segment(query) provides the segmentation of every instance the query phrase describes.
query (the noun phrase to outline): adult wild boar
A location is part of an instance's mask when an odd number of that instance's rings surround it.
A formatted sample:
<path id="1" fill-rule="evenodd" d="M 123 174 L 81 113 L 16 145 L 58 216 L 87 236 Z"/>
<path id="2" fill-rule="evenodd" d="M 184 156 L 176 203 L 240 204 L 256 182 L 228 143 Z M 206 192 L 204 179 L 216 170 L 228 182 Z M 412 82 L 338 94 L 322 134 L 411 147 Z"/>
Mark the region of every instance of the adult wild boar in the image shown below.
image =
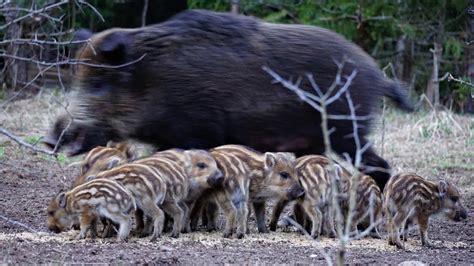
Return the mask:
<path id="1" fill-rule="evenodd" d="M 249 17 L 199 10 L 189 10 L 181 13 L 164 23 L 136 29 L 112 29 L 92 35 L 91 44 L 78 51 L 77 57 L 85 63 L 78 65 L 76 97 L 70 112 L 74 118 L 71 124 L 67 115 L 59 116 L 45 142 L 51 145 L 69 146 L 71 155 L 85 152 L 97 145 L 103 145 L 109 140 L 135 139 L 154 144 L 161 149 L 176 148 L 209 148 L 225 144 L 243 144 L 261 151 L 288 151 L 300 155 L 323 152 L 324 147 L 320 124 L 321 114 L 302 101 L 291 91 L 272 81 L 272 77 L 261 68 L 266 66 L 285 78 L 296 78 L 311 73 L 321 89 L 326 91 L 339 71 L 335 61 L 347 60 L 342 73 L 344 78 L 357 69 L 357 74 L 348 90 L 360 116 L 373 114 L 382 96 L 388 96 L 403 109 L 410 110 L 411 106 L 405 94 L 396 83 L 385 78 L 373 59 L 357 46 L 333 32 L 313 26 L 271 24 Z M 335 129 L 331 136 L 332 148 L 339 154 L 346 153 L 354 159 L 356 147 L 352 134 L 354 129 L 350 120 L 331 120 L 328 126 Z M 363 171 L 373 176 L 382 188 L 389 177 L 389 165 L 370 148 L 363 155 L 364 167 Z M 342 97 L 327 108 L 330 114 L 350 114 L 346 99 Z M 362 145 L 366 144 L 371 120 L 359 121 L 359 134 Z M 302 81 L 300 88 L 314 91 L 308 81 Z M 60 142 L 59 137 L 68 123 L 70 126 Z"/>

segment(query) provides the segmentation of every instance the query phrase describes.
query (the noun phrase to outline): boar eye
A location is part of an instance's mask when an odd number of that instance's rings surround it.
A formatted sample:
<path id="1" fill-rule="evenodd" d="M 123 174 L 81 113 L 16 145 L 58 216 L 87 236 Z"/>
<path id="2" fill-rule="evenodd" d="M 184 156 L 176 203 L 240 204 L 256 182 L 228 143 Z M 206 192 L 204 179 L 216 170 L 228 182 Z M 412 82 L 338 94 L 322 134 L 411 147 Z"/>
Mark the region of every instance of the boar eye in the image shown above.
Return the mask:
<path id="1" fill-rule="evenodd" d="M 452 196 L 454 197 L 451 197 L 451 199 L 453 202 L 457 202 L 459 199 L 460 198 L 456 196 Z"/>
<path id="2" fill-rule="evenodd" d="M 283 179 L 287 179 L 291 176 L 286 172 L 280 172 L 280 175 Z"/>
<path id="3" fill-rule="evenodd" d="M 204 163 L 197 163 L 196 165 L 199 169 L 203 169 L 207 168 L 207 165 Z"/>

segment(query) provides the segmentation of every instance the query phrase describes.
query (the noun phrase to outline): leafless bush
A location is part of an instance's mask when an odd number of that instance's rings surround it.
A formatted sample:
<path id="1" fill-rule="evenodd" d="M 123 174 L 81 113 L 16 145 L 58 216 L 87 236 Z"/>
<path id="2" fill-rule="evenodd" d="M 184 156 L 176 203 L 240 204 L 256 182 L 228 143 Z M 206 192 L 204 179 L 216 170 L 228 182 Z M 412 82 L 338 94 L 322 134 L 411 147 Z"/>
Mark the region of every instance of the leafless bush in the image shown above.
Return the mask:
<path id="1" fill-rule="evenodd" d="M 34 91 L 42 91 L 48 75 L 53 76 L 54 84 L 58 84 L 62 92 L 66 91 L 65 81 L 70 79 L 69 66 L 85 62 L 80 62 L 72 58 L 72 46 L 87 43 L 89 40 L 73 40 L 71 37 L 74 31 L 74 21 L 75 13 L 86 8 L 93 10 L 101 19 L 102 17 L 92 5 L 82 0 L 47 0 L 43 1 L 32 1 L 29 6 L 22 6 L 20 1 L 3 1 L 0 5 L 0 14 L 6 22 L 0 26 L 0 35 L 3 39 L 0 43 L 0 59 L 3 63 L 1 74 L 4 100 L 0 103 L 0 108 L 6 108 L 12 101 L 17 100 Z M 50 151 L 29 144 L 6 129 L 2 127 L 0 133 L 13 140 L 19 144 L 35 151 L 55 156 L 57 149 Z M 68 102 L 63 103 L 57 99 L 55 99 L 67 112 Z"/>
<path id="2" fill-rule="evenodd" d="M 335 158 L 331 147 L 330 136 L 334 129 L 328 127 L 328 120 L 348 120 L 352 122 L 353 133 L 353 137 L 356 147 L 355 158 L 350 158 L 347 154 L 345 159 L 349 162 L 353 161 L 354 167 L 359 169 L 363 167 L 362 162 L 362 154 L 373 144 L 370 142 L 365 145 L 361 145 L 358 129 L 358 121 L 364 120 L 373 118 L 370 116 L 357 116 L 355 107 L 350 94 L 349 88 L 357 74 L 357 70 L 353 70 L 349 76 L 342 76 L 343 70 L 346 60 L 345 58 L 340 62 L 335 62 L 338 67 L 338 71 L 333 82 L 324 93 L 317 84 L 311 74 L 307 74 L 306 77 L 316 93 L 311 93 L 298 87 L 303 79 L 301 77 L 294 83 L 281 77 L 271 69 L 265 66 L 262 68 L 274 79 L 274 83 L 279 83 L 296 94 L 302 100 L 307 103 L 321 114 L 321 125 L 325 147 L 325 153 L 331 162 L 329 171 L 335 173 Z M 327 252 L 321 248 L 319 251 L 325 258 L 327 263 L 332 265 L 331 254 L 336 253 L 336 261 L 338 265 L 343 265 L 346 247 L 350 241 L 361 238 L 367 235 L 383 221 L 375 220 L 373 208 L 369 208 L 368 212 L 364 216 L 370 216 L 370 226 L 361 232 L 351 232 L 351 226 L 357 198 L 357 189 L 359 181 L 359 174 L 355 170 L 350 180 L 351 185 L 347 195 L 337 186 L 335 180 L 331 181 L 332 191 L 332 204 L 334 212 L 338 242 L 337 250 L 332 249 Z M 332 103 L 341 98 L 345 98 L 350 112 L 349 114 L 341 115 L 336 115 L 328 113 L 328 108 Z M 341 199 L 347 198 L 349 208 L 346 216 L 341 205 Z M 287 217 L 286 219 L 309 236 L 302 226 L 297 224 L 297 222 Z"/>

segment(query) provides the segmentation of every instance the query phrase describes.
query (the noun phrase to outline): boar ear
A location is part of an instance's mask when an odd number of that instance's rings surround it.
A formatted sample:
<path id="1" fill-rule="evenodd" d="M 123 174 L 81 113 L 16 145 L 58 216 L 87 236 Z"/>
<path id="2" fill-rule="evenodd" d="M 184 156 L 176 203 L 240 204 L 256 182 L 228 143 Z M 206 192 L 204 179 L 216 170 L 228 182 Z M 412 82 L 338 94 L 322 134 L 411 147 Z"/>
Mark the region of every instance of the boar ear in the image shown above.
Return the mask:
<path id="1" fill-rule="evenodd" d="M 80 174 L 83 175 L 90 169 L 90 164 L 87 162 L 83 162 L 85 163 L 82 163 L 80 170 Z"/>
<path id="2" fill-rule="evenodd" d="M 126 54 L 128 49 L 129 43 L 129 37 L 127 32 L 119 31 L 113 31 L 108 34 L 104 36 L 98 47 L 99 52 L 107 59 L 111 61 L 111 63 L 116 64 L 121 64 L 125 62 Z"/>
<path id="3" fill-rule="evenodd" d="M 127 142 L 120 144 L 120 149 L 124 154 L 126 157 L 128 161 L 132 161 L 138 158 L 138 153 L 135 146 Z"/>
<path id="4" fill-rule="evenodd" d="M 442 180 L 440 182 L 439 180 L 438 187 L 439 194 L 442 198 L 446 194 L 448 189 L 448 185 L 446 181 Z"/>
<path id="5" fill-rule="evenodd" d="M 283 152 L 278 154 L 281 154 L 286 158 L 289 160 L 293 161 L 296 160 L 296 157 L 294 153 L 288 152 Z"/>
<path id="6" fill-rule="evenodd" d="M 113 142 L 115 141 L 109 140 L 106 145 L 107 148 L 116 148 L 118 145 L 118 143 Z"/>
<path id="7" fill-rule="evenodd" d="M 107 165 L 107 170 L 109 170 L 119 165 L 119 164 L 121 160 L 118 158 L 113 158 Z"/>
<path id="8" fill-rule="evenodd" d="M 128 161 L 132 161 L 138 158 L 137 153 L 135 146 L 131 144 L 128 142 L 119 142 L 117 143 L 111 140 L 112 141 L 107 142 L 107 147 L 116 149 L 123 153 L 123 154 L 127 159 Z"/>
<path id="9" fill-rule="evenodd" d="M 275 153 L 267 152 L 265 154 L 265 160 L 264 158 L 265 164 L 265 168 L 272 168 L 276 165 L 277 159 Z"/>
<path id="10" fill-rule="evenodd" d="M 186 150 L 183 152 L 184 158 L 184 167 L 186 172 L 189 172 L 193 165 L 192 159 L 191 152 L 190 150 Z"/>
<path id="11" fill-rule="evenodd" d="M 67 200 L 66 197 L 65 192 L 61 192 L 56 198 L 56 203 L 57 203 L 59 207 L 64 208 L 65 208 L 67 204 Z"/>

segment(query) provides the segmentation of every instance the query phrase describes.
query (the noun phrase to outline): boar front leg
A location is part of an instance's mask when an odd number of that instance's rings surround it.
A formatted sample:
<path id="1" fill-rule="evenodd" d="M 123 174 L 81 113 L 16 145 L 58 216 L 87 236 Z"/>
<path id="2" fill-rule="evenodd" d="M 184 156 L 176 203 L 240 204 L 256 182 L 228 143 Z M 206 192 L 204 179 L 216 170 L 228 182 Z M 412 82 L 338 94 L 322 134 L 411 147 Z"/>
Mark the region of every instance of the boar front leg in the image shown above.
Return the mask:
<path id="1" fill-rule="evenodd" d="M 253 205 L 257 223 L 257 226 L 259 233 L 268 233 L 265 222 L 265 202 L 254 202 Z"/>
<path id="2" fill-rule="evenodd" d="M 205 216 L 206 218 L 206 228 L 208 232 L 212 231 L 217 230 L 218 205 L 213 201 L 211 200 L 209 201 L 208 201 L 205 207 L 205 213 L 203 213 L 203 220 Z"/>
<path id="3" fill-rule="evenodd" d="M 84 209 L 80 216 L 80 232 L 78 236 L 77 235 L 77 239 L 85 239 L 89 230 L 91 229 L 92 225 L 92 223 L 95 218 L 90 212 L 89 209 Z"/>
<path id="4" fill-rule="evenodd" d="M 303 207 L 310 220 L 312 225 L 311 228 L 310 236 L 314 239 L 315 239 L 319 236 L 321 232 L 323 219 L 323 215 L 317 206 L 311 205 L 313 204 L 305 203 L 307 204 L 303 204 Z"/>
<path id="5" fill-rule="evenodd" d="M 280 216 L 283 210 L 289 202 L 290 201 L 286 200 L 283 199 L 279 201 L 278 202 L 275 206 L 272 213 L 272 217 L 269 226 L 270 231 L 276 231 L 276 229 L 278 222 Z"/>
<path id="6" fill-rule="evenodd" d="M 429 241 L 428 233 L 429 221 L 429 217 L 425 215 L 420 214 L 419 216 L 418 214 L 418 223 L 421 239 L 422 245 L 428 247 L 434 247 L 430 240 Z"/>

